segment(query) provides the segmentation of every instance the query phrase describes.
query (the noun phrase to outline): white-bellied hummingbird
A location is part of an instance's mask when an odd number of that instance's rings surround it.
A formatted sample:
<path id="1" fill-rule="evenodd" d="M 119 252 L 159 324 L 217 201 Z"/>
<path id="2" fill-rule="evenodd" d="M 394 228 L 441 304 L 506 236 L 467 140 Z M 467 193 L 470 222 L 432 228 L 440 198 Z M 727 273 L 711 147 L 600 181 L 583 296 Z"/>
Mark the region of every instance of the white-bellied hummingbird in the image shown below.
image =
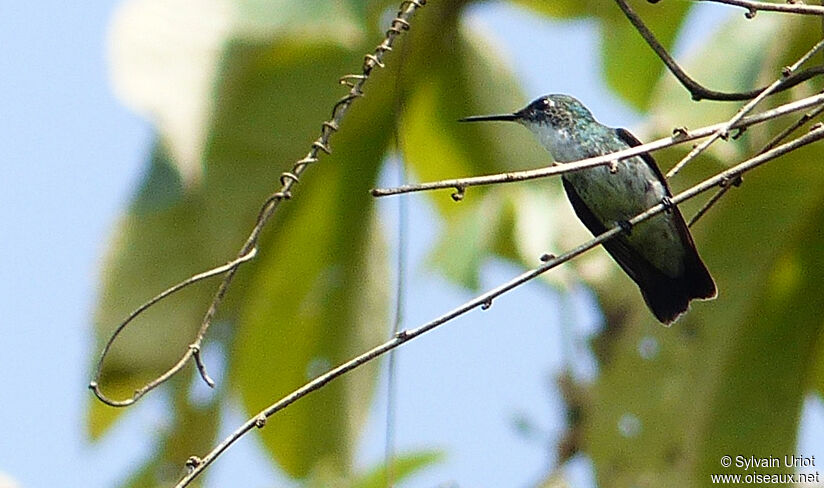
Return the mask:
<path id="1" fill-rule="evenodd" d="M 644 300 L 656 318 L 663 323 L 671 323 L 687 310 L 692 299 L 710 299 L 717 295 L 715 283 L 697 252 L 694 242 L 681 213 L 668 199 L 672 196 L 666 180 L 652 157 L 647 153 L 624 159 L 610 165 L 588 168 L 562 175 L 563 186 L 576 214 L 593 235 L 598 235 L 618 224 L 626 231 L 603 243 L 604 248 L 639 287 Z M 612 153 L 642 143 L 626 129 L 608 127 L 596 121 L 589 110 L 578 100 L 568 95 L 554 94 L 539 98 L 515 113 L 466 117 L 461 122 L 492 121 L 512 121 L 522 124 L 534 133 L 556 162 L 561 164 Z M 668 210 L 630 228 L 628 220 L 660 202 L 670 206 Z"/>

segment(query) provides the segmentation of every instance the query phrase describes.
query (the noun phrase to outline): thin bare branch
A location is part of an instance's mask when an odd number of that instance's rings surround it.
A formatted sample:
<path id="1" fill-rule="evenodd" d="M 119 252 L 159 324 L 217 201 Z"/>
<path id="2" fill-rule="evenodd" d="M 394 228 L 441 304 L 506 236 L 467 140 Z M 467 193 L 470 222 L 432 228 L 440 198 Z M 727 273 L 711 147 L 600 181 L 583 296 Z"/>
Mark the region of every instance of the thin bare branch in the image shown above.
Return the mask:
<path id="1" fill-rule="evenodd" d="M 640 18 L 625 0 L 616 0 L 618 5 L 642 37 L 672 73 L 690 93 L 693 100 L 743 101 L 751 99 L 763 92 L 766 88 L 760 88 L 744 92 L 724 92 L 708 89 L 693 79 L 679 66 Z M 816 66 L 783 78 L 777 89 L 773 90 L 774 93 L 781 92 L 820 74 L 824 73 L 824 67 Z"/>
<path id="2" fill-rule="evenodd" d="M 397 16 L 392 20 L 383 40 L 373 51 L 365 56 L 361 73 L 346 75 L 340 79 L 340 83 L 349 87 L 349 93 L 334 104 L 330 120 L 322 122 L 320 135 L 311 145 L 311 149 L 303 159 L 297 161 L 289 172 L 285 172 L 280 176 L 281 188 L 264 202 L 252 231 L 238 253 L 238 258 L 230 263 L 185 280 L 162 293 L 140 307 L 121 323 L 107 342 L 98 361 L 95 375 L 88 386 L 100 400 L 109 405 L 119 407 L 131 405 L 145 394 L 166 381 L 182 369 L 193 355 L 202 378 L 210 387 L 212 383 L 198 354 L 207 331 L 240 265 L 254 257 L 257 249 L 257 243 L 261 232 L 282 201 L 290 199 L 292 189 L 308 166 L 318 161 L 321 151 L 330 155 L 329 140 L 332 134 L 338 130 L 341 122 L 354 100 L 363 96 L 362 88 L 375 68 L 384 66 L 383 57 L 391 51 L 395 38 L 410 27 L 409 21 L 416 10 L 426 4 L 426 0 L 403 0 L 400 5 Z M 131 398 L 124 400 L 112 400 L 102 393 L 99 383 L 104 360 L 114 341 L 126 326 L 144 311 L 163 299 L 204 278 L 220 274 L 225 274 L 202 321 L 201 326 L 193 342 L 175 365 L 161 375 L 137 390 Z"/>
<path id="3" fill-rule="evenodd" d="M 678 173 L 684 166 L 696 157 L 718 139 L 727 137 L 730 129 L 757 105 L 762 100 L 778 89 L 784 79 L 789 76 L 814 55 L 824 46 L 824 39 L 822 39 L 792 65 L 783 69 L 782 74 L 777 80 L 766 88 L 756 97 L 743 106 L 735 115 L 724 124 L 709 138 L 693 149 L 667 173 L 667 179 Z"/>
<path id="4" fill-rule="evenodd" d="M 785 4 L 746 0 L 693 0 L 698 1 L 720 3 L 744 8 L 748 11 L 745 15 L 750 19 L 754 17 L 756 11 L 771 11 L 775 12 L 799 14 L 824 16 L 824 7 L 801 4 Z"/>
<path id="5" fill-rule="evenodd" d="M 762 148 L 760 152 L 765 152 L 775 147 L 779 144 L 794 131 L 824 112 L 824 105 L 822 105 L 805 114 L 793 123 L 784 129 L 774 137 Z"/>
<path id="6" fill-rule="evenodd" d="M 476 308 L 488 309 L 496 298 L 511 290 L 609 240 L 625 231 L 621 226 L 615 226 L 600 235 L 557 257 L 547 256 L 542 265 L 524 273 L 417 328 L 400 331 L 390 340 L 354 358 L 323 374 L 269 406 L 239 427 L 202 458 L 191 456 L 187 462 L 189 472 L 174 487 L 183 488 L 199 475 L 227 449 L 239 439 L 254 428 L 263 428 L 268 418 L 305 396 L 341 376 L 419 336 L 447 322 Z M 824 138 L 824 128 L 819 125 L 805 135 L 741 163 L 702 182 L 676 195 L 668 202 L 660 203 L 637 215 L 628 221 L 632 227 L 668 209 L 672 205 L 681 203 L 724 182 L 738 177 L 742 174 L 798 148 Z"/>
<path id="7" fill-rule="evenodd" d="M 793 132 L 823 112 L 824 112 L 824 104 L 805 114 L 793 123 L 788 126 L 770 140 L 757 154 L 763 153 L 775 147 Z M 731 188 L 740 186 L 742 181 L 740 176 L 735 179 L 722 186 L 699 210 L 689 221 L 688 226 L 691 227 L 728 192 Z"/>
<path id="8" fill-rule="evenodd" d="M 691 227 L 699 220 L 734 186 L 739 186 L 741 182 L 740 176 L 735 180 L 726 182 L 720 185 L 720 189 L 702 206 L 690 220 L 687 227 Z"/>
<path id="9" fill-rule="evenodd" d="M 596 166 L 607 165 L 615 161 L 709 136 L 724 127 L 727 123 L 721 123 L 689 131 L 682 129 L 674 131 L 672 136 L 613 153 L 569 163 L 530 170 L 473 177 L 459 178 L 416 184 L 410 184 L 392 188 L 380 188 L 371 190 L 372 196 L 379 197 L 405 193 L 441 189 L 454 189 L 462 194 L 467 187 L 523 181 L 553 176 Z M 743 128 L 824 103 L 824 94 L 818 94 L 739 120 L 730 129 Z"/>

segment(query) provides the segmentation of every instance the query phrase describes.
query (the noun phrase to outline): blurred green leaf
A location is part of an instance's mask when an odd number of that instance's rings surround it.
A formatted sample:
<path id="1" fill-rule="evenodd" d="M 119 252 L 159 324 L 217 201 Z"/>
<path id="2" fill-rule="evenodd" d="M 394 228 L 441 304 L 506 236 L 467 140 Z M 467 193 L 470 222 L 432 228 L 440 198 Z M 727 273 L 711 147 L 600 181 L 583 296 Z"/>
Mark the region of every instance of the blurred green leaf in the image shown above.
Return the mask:
<path id="1" fill-rule="evenodd" d="M 606 82 L 615 92 L 639 110 L 646 111 L 650 105 L 649 97 L 656 84 L 666 70 L 664 65 L 624 15 L 619 6 L 612 1 L 538 0 L 513 0 L 519 4 L 551 17 L 566 18 L 591 17 L 600 21 L 602 62 Z M 690 2 L 664 2 L 653 4 L 646 2 L 629 0 L 630 7 L 636 12 L 665 48 L 671 49 L 681 26 L 691 6 Z"/>
<path id="2" fill-rule="evenodd" d="M 574 18 L 583 17 L 596 14 L 603 6 L 604 2 L 601 0 L 558 0 L 549 2 L 542 0 L 511 0 L 516 4 L 522 5 L 539 13 L 553 17 L 562 18 Z"/>
<path id="3" fill-rule="evenodd" d="M 163 148 L 158 143 L 150 160 L 150 167 L 129 214 L 121 218 L 104 261 L 101 290 L 94 318 L 97 342 L 94 359 L 118 323 L 142 303 L 177 282 L 218 262 L 211 252 L 207 237 L 201 233 L 202 218 L 200 197 L 180 187 L 180 179 Z M 131 397 L 134 390 L 172 365 L 185 351 L 199 326 L 214 280 L 208 280 L 189 288 L 148 310 L 131 324 L 118 339 L 106 360 L 100 383 L 104 393 L 117 400 Z M 106 407 L 90 396 L 89 433 L 94 438 L 99 437 L 125 410 Z"/>
<path id="4" fill-rule="evenodd" d="M 504 220 L 511 222 L 513 216 L 507 210 L 504 199 L 494 193 L 482 196 L 476 195 L 470 197 L 482 200 L 474 205 L 461 208 L 461 212 L 451 217 L 449 225 L 444 231 L 441 238 L 429 257 L 429 265 L 454 282 L 474 290 L 480 286 L 479 277 L 481 265 L 495 249 L 495 244 L 500 238 L 501 229 L 505 226 Z"/>
<path id="5" fill-rule="evenodd" d="M 305 479 L 302 486 L 306 488 L 379 488 L 388 486 L 386 479 L 386 468 L 382 463 L 363 473 L 357 473 L 343 474 L 334 466 L 327 462 L 322 462 L 316 464 Z M 394 483 L 401 483 L 423 469 L 440 461 L 443 456 L 435 451 L 422 451 L 394 457 L 392 466 Z"/>
<path id="6" fill-rule="evenodd" d="M 400 455 L 393 460 L 392 467 L 392 479 L 393 483 L 400 483 L 411 477 L 418 472 L 426 468 L 442 461 L 444 457 L 442 453 L 435 451 L 422 451 Z M 386 478 L 386 467 L 381 465 L 364 474 L 353 482 L 350 488 L 383 488 L 389 485 Z"/>
<path id="7" fill-rule="evenodd" d="M 602 33 L 601 54 L 607 83 L 613 90 L 636 108 L 645 111 L 650 108 L 650 96 L 659 79 L 671 77 L 667 72 L 665 66 L 623 14 L 617 5 L 613 5 L 614 9 L 602 18 Z M 655 4 L 635 1 L 630 3 L 632 7 L 664 47 L 671 51 L 679 29 L 691 6 L 691 2 L 663 2 Z"/>
<path id="8" fill-rule="evenodd" d="M 285 205 L 278 217 L 279 227 L 270 231 L 238 317 L 238 335 L 232 352 L 231 381 L 242 397 L 249 416 L 313 378 L 377 343 L 385 336 L 387 289 L 386 254 L 371 213 L 372 199 L 367 190 L 373 185 L 391 134 L 392 113 L 385 110 L 390 91 L 376 83 L 368 96 L 352 107 L 345 125 L 332 141 L 334 154 L 311 168 L 314 183 L 299 187 L 300 195 Z M 377 368 L 376 364 L 332 383 L 269 420 L 267 428 L 260 432 L 265 445 L 285 471 L 295 477 L 305 477 L 317 464 L 329 464 L 345 475 L 350 464 L 351 447 L 368 408 Z M 234 79 L 235 86 L 225 92 L 225 105 L 231 109 L 224 120 L 232 128 L 236 104 L 254 103 L 256 92 L 265 97 L 266 90 L 259 90 L 247 83 L 259 83 L 260 70 L 253 79 Z M 239 133 L 215 146 L 213 154 L 237 155 L 243 142 L 250 135 Z M 334 66 L 341 53 L 319 51 L 313 60 L 324 59 L 321 65 Z M 249 63 L 247 56 L 232 56 L 240 64 L 231 70 L 242 72 Z M 277 87 L 278 77 L 266 75 L 264 87 Z M 226 164 L 217 166 L 231 172 L 228 158 L 221 158 Z M 295 75 L 295 66 L 282 72 Z M 304 116 L 298 112 L 293 123 Z"/>
<path id="9" fill-rule="evenodd" d="M 276 9 L 278 1 L 247 2 L 228 9 L 205 9 L 176 1 L 132 0 L 121 9 L 114 26 L 115 81 L 122 96 L 139 111 L 151 114 L 159 130 L 158 144 L 144 183 L 109 252 L 96 317 L 98 342 L 138 304 L 188 276 L 232 259 L 248 233 L 264 199 L 279 187 L 278 175 L 306 153 L 334 103 L 345 92 L 336 82 L 341 75 L 360 68 L 363 54 L 374 47 L 378 25 L 361 25 L 363 8 L 382 10 L 388 1 L 330 2 L 328 10 L 300 2 Z M 287 285 L 311 293 L 294 304 L 309 308 L 310 325 L 325 336 L 319 347 L 330 363 L 374 344 L 383 332 L 386 287 L 375 288 L 385 277 L 379 230 L 372 223 L 368 190 L 373 183 L 388 140 L 393 113 L 385 110 L 391 85 L 381 70 L 374 74 L 368 98 L 355 104 L 332 144 L 336 154 L 307 171 L 317 183 L 300 182 L 294 193 L 306 192 L 306 203 L 287 202 L 262 239 L 259 260 L 242 268 L 220 310 L 219 320 L 235 323 L 240 310 L 238 355 L 255 354 L 254 346 L 243 347 L 244 334 L 258 334 L 277 323 L 260 292 L 273 289 L 258 283 L 278 267 L 271 263 L 295 250 L 282 234 L 308 243 L 295 259 L 317 263 L 305 271 L 289 269 Z M 216 278 L 190 288 L 152 309 L 131 326 L 106 362 L 103 390 L 130 396 L 132 390 L 171 365 L 187 348 L 215 290 Z M 318 443 L 328 448 L 330 439 L 347 445 L 365 416 L 376 373 L 375 366 L 329 389 L 326 410 L 339 435 Z M 240 376 L 230 360 L 229 386 L 273 401 L 280 392 L 266 389 L 268 378 L 255 378 L 255 372 L 270 364 L 271 356 L 244 356 L 242 365 L 253 372 Z M 89 429 L 94 437 L 101 436 L 122 411 L 104 407 L 95 401 L 90 408 Z M 311 375 L 326 366 L 318 349 L 307 349 L 294 366 Z M 213 329 L 207 340 L 220 340 L 231 348 L 232 334 L 218 336 Z M 305 430 L 300 441 L 285 445 L 315 444 Z M 281 234 L 287 222 L 298 230 Z M 288 340 L 284 352 L 295 351 Z M 189 60 L 202 54 L 210 59 Z M 240 379 L 260 382 L 230 383 Z M 339 29 L 323 29 L 334 23 Z"/>
<path id="10" fill-rule="evenodd" d="M 385 251 L 381 249 L 375 229 L 367 242 L 363 229 L 376 227 L 370 222 L 365 189 L 357 193 L 341 174 L 343 167 L 328 166 L 324 176 L 332 176 L 327 185 L 306 190 L 301 207 L 284 225 L 284 230 L 266 255 L 239 320 L 240 331 L 233 352 L 232 380 L 241 393 L 247 413 L 254 413 L 308 381 L 378 342 L 385 333 L 382 328 L 386 321 Z M 350 450 L 368 407 L 377 367 L 375 363 L 329 385 L 269 420 L 267 428 L 260 432 L 265 444 L 286 472 L 297 477 L 305 476 L 311 467 L 331 457 L 334 465 L 344 473 L 350 461 Z M 342 202 L 341 213 L 316 214 L 316 209 L 333 205 L 332 201 Z"/>

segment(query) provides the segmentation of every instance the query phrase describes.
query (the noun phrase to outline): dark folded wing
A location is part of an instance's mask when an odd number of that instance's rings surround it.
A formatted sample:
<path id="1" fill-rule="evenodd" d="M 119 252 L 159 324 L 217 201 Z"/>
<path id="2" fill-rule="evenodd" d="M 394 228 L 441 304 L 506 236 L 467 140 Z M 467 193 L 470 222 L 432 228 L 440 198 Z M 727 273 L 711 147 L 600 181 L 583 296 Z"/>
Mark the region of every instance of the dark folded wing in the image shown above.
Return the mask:
<path id="1" fill-rule="evenodd" d="M 689 229 L 679 209 L 675 206 L 671 213 L 671 217 L 675 223 L 680 238 L 685 247 L 685 256 L 684 263 L 685 275 L 683 279 L 689 291 L 690 298 L 713 299 L 717 294 L 715 283 L 705 265 L 699 256 Z M 643 153 L 639 155 L 657 177 L 664 187 L 668 196 L 672 196 L 668 183 L 655 161 L 649 153 Z M 625 129 L 619 128 L 615 130 L 619 138 L 632 148 L 642 144 L 632 133 Z"/>

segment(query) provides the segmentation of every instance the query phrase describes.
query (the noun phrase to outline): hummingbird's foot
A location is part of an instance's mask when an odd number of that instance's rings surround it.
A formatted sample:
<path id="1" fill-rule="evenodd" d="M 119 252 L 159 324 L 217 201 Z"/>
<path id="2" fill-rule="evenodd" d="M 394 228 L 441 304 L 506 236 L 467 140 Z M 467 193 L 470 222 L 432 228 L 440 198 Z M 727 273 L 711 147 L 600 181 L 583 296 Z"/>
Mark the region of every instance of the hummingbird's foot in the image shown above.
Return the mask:
<path id="1" fill-rule="evenodd" d="M 664 196 L 661 201 L 661 203 L 664 207 L 667 214 L 672 214 L 673 211 L 675 207 L 675 204 L 674 204 L 669 196 Z"/>
<path id="2" fill-rule="evenodd" d="M 630 235 L 632 230 L 633 225 L 627 220 L 619 220 L 621 221 L 617 221 L 618 226 L 622 229 L 623 233 Z"/>

